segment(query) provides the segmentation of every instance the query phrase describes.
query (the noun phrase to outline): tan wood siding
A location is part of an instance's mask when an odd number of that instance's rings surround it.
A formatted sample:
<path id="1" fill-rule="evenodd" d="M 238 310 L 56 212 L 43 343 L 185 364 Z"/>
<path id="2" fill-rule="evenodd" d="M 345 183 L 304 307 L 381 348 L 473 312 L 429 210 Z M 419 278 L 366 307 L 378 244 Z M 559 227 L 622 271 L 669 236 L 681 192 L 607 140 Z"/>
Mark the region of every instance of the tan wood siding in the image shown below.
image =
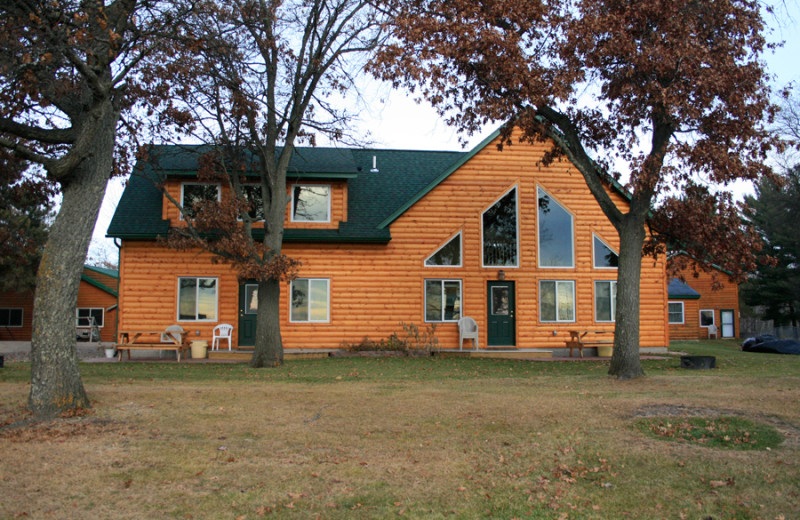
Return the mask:
<path id="1" fill-rule="evenodd" d="M 697 303 L 690 321 L 688 315 L 684 327 L 670 326 L 670 339 L 708 339 L 708 328 L 700 326 L 699 316 L 700 310 L 714 310 L 714 323 L 718 330 L 718 336 L 721 337 L 722 331 L 722 322 L 721 313 L 724 309 L 733 311 L 734 317 L 734 337 L 740 337 L 740 317 L 738 285 L 729 281 L 728 275 L 721 271 L 707 272 L 700 271 L 696 277 L 690 266 L 683 274 L 686 283 L 701 295 L 700 300 L 693 300 Z M 714 280 L 722 284 L 721 288 L 714 290 Z"/>
<path id="2" fill-rule="evenodd" d="M 33 299 L 33 292 L 24 292 L 20 293 L 12 291 L 5 292 L 0 292 L 0 308 L 21 308 L 23 313 L 22 318 L 22 327 L 0 327 L 0 340 L 5 341 L 30 341 L 32 332 Z"/>

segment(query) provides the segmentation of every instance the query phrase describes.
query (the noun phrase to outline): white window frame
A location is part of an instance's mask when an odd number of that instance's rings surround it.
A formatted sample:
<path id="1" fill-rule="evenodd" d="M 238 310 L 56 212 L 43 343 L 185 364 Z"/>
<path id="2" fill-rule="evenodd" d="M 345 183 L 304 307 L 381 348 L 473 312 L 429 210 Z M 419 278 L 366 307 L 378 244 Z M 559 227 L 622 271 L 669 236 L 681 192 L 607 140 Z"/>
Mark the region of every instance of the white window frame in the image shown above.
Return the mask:
<path id="1" fill-rule="evenodd" d="M 536 222 L 537 264 L 540 269 L 575 269 L 576 246 L 575 241 L 575 216 L 573 212 L 569 210 L 567 206 L 550 194 L 550 192 L 540 185 L 537 185 L 536 200 Z M 566 212 L 571 216 L 571 231 L 572 253 L 571 264 L 567 266 L 545 266 L 541 265 L 541 248 L 540 237 L 539 200 L 539 190 L 545 193 L 550 199 L 556 203 Z"/>
<path id="2" fill-rule="evenodd" d="M 465 315 L 464 311 L 463 284 L 461 279 L 448 279 L 426 278 L 423 283 L 423 292 L 424 296 L 423 309 L 424 323 L 457 323 L 459 319 Z M 427 286 L 428 282 L 438 282 L 440 285 L 440 293 L 443 304 L 445 301 L 445 282 L 457 282 L 459 289 L 459 303 L 460 307 L 459 318 L 454 320 L 448 320 L 444 319 L 445 304 L 442 305 L 440 320 L 429 320 L 427 316 Z"/>
<path id="3" fill-rule="evenodd" d="M 459 268 L 463 266 L 463 235 L 461 230 L 449 237 L 440 247 L 439 247 L 424 260 L 423 266 L 427 268 Z M 429 265 L 427 262 L 440 251 L 454 240 L 457 236 L 459 239 L 459 261 L 457 264 L 447 265 Z"/>
<path id="4" fill-rule="evenodd" d="M 24 325 L 24 308 L 16 307 L 4 307 L 0 309 L 1 310 L 5 310 L 9 311 L 9 324 L 1 326 L 4 328 L 22 328 Z M 11 325 L 10 323 L 11 315 L 11 311 L 16 311 L 20 311 L 20 318 L 19 325 Z"/>
<path id="5" fill-rule="evenodd" d="M 333 190 L 331 184 L 296 183 L 290 185 L 290 222 L 295 223 L 330 223 L 332 220 L 332 206 Z M 297 186 L 301 188 L 306 187 L 324 187 L 328 189 L 327 206 L 327 220 L 295 220 L 295 204 L 294 191 Z"/>
<path id="6" fill-rule="evenodd" d="M 614 267 L 598 266 L 596 262 L 597 256 L 596 257 L 595 239 L 599 241 L 619 257 L 619 252 L 613 248 L 604 240 L 597 234 L 593 233 L 592 248 L 592 264 L 594 269 L 607 270 L 618 270 L 618 267 Z"/>
<path id="7" fill-rule="evenodd" d="M 615 323 L 616 311 L 616 298 L 611 298 L 610 302 L 611 314 L 611 320 L 602 320 L 598 319 L 597 312 L 597 295 L 598 291 L 597 288 L 598 284 L 609 283 L 613 287 L 617 286 L 617 280 L 595 280 L 594 283 L 595 287 L 594 300 L 594 308 L 595 322 L 600 323 Z M 616 290 L 615 288 L 612 292 L 615 294 Z"/>
<path id="8" fill-rule="evenodd" d="M 331 292 L 330 278 L 299 277 L 291 282 L 289 290 L 289 313 L 290 323 L 330 323 L 331 317 L 331 308 L 330 304 Z M 295 282 L 301 280 L 308 281 L 308 293 L 311 294 L 311 283 L 324 281 L 326 285 L 326 320 L 316 320 L 311 318 L 310 299 L 309 302 L 308 319 L 302 320 L 294 319 L 292 315 L 292 301 L 293 287 Z"/>
<path id="9" fill-rule="evenodd" d="M 518 185 L 516 184 L 505 191 L 490 204 L 481 212 L 480 219 L 481 240 L 480 249 L 481 265 L 485 268 L 497 268 L 501 269 L 508 268 L 519 268 L 521 261 L 521 244 L 520 221 L 520 191 Z M 516 237 L 516 263 L 513 265 L 486 265 L 484 262 L 484 231 L 483 216 L 488 211 L 502 199 L 508 195 L 512 191 L 516 191 L 516 201 L 515 205 L 516 219 L 516 227 L 515 231 Z"/>
<path id="10" fill-rule="evenodd" d="M 185 195 L 184 190 L 187 185 L 213 185 L 217 187 L 217 202 L 221 201 L 221 183 L 205 182 L 182 182 L 181 185 L 181 193 L 180 202 L 182 208 L 186 209 L 185 204 Z M 184 215 L 182 211 L 178 211 L 180 212 L 180 220 L 185 221 Z"/>
<path id="11" fill-rule="evenodd" d="M 576 289 L 576 285 L 575 280 L 564 280 L 548 279 L 539 281 L 539 319 L 540 323 L 573 323 L 577 322 L 577 312 Z M 571 284 L 572 288 L 573 312 L 573 319 L 569 320 L 565 320 L 559 319 L 558 312 L 558 285 L 561 283 L 567 283 Z M 542 309 L 542 304 L 541 300 L 542 296 L 542 292 L 541 288 L 542 284 L 548 282 L 555 282 L 555 298 L 556 320 L 543 320 L 541 315 Z"/>
<path id="12" fill-rule="evenodd" d="M 699 312 L 699 320 L 700 326 L 704 328 L 708 328 L 716 325 L 716 313 L 715 309 L 701 309 Z M 710 325 L 703 325 L 702 322 L 702 317 L 704 312 L 711 312 L 712 322 Z"/>
<path id="13" fill-rule="evenodd" d="M 685 324 L 685 307 L 684 302 L 680 301 L 668 301 L 668 325 L 680 325 Z M 669 307 L 671 305 L 680 305 L 681 321 L 677 322 L 670 321 L 670 314 Z"/>
<path id="14" fill-rule="evenodd" d="M 176 315 L 177 321 L 182 322 L 188 322 L 192 323 L 199 322 L 217 322 L 219 315 L 219 307 L 220 285 L 218 277 L 202 276 L 179 276 L 177 280 L 176 295 L 177 304 Z M 198 314 L 199 297 L 197 297 L 197 291 L 199 291 L 200 284 L 196 282 L 195 291 L 196 290 L 194 319 L 181 319 L 180 307 L 181 301 L 180 302 L 181 287 L 180 283 L 182 279 L 192 279 L 197 280 L 206 279 L 215 280 L 215 287 L 216 291 L 215 296 L 215 305 L 214 318 L 210 319 L 201 319 L 197 318 Z"/>
<path id="15" fill-rule="evenodd" d="M 91 316 L 91 311 L 99 310 L 101 314 L 101 323 L 96 325 L 100 328 L 104 328 L 105 313 L 105 309 L 102 307 L 77 307 L 76 310 L 76 328 L 90 328 L 92 324 L 84 325 L 80 325 L 79 322 L 82 319 L 87 319 Z M 78 315 L 81 310 L 90 310 L 90 316 L 88 317 L 82 317 Z"/>

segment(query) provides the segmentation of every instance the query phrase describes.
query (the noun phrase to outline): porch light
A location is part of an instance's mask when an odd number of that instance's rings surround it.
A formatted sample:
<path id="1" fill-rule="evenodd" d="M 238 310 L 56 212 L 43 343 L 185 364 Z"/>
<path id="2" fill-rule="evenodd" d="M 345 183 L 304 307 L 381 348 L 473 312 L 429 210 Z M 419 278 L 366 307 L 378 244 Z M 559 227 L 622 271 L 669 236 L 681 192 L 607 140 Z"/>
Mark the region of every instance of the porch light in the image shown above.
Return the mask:
<path id="1" fill-rule="evenodd" d="M 505 271 L 503 270 L 499 270 L 497 274 L 497 279 L 500 281 L 504 281 L 505 279 Z"/>

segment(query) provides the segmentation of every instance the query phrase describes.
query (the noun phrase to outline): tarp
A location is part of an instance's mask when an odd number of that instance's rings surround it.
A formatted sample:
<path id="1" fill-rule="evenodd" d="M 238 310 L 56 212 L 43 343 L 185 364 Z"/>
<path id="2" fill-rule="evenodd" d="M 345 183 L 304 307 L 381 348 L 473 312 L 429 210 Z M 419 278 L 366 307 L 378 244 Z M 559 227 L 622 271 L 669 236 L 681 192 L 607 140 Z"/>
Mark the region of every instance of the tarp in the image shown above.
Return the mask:
<path id="1" fill-rule="evenodd" d="M 746 352 L 755 352 L 800 355 L 800 341 L 788 339 L 782 340 L 770 335 L 766 335 L 753 338 L 749 338 L 744 341 L 742 345 L 742 350 Z"/>

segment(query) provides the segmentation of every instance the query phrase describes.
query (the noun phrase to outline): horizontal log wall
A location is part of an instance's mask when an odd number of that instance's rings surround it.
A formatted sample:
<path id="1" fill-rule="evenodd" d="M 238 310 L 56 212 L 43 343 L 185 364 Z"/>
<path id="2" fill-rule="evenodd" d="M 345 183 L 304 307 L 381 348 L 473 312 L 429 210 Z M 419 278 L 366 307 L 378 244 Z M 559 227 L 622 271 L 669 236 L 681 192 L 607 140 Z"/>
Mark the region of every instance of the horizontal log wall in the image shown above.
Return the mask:
<path id="1" fill-rule="evenodd" d="M 115 309 L 110 311 L 106 310 L 116 305 L 117 301 L 115 296 L 90 284 L 82 279 L 79 287 L 78 302 L 77 308 L 104 308 L 104 320 L 103 327 L 100 327 L 101 341 L 108 342 L 114 342 L 116 338 L 117 310 Z"/>
<path id="2" fill-rule="evenodd" d="M 11 309 L 22 309 L 22 327 L 0 327 L 0 341 L 30 341 L 32 332 L 33 298 L 33 292 L 23 292 L 7 291 L 5 292 L 0 292 L 0 308 Z"/>
<path id="3" fill-rule="evenodd" d="M 515 144 L 500 152 L 492 142 L 391 224 L 392 241 L 385 245 L 321 244 L 286 244 L 283 252 L 302 261 L 300 276 L 330 279 L 330 321 L 326 323 L 289 323 L 288 287 L 283 286 L 281 306 L 282 337 L 286 348 L 338 348 L 343 342 L 354 343 L 365 337 L 380 339 L 402 330 L 399 322 L 412 323 L 424 329 L 424 285 L 426 279 L 461 279 L 463 314 L 475 318 L 480 328 L 480 344 L 486 346 L 486 303 L 487 281 L 497 279 L 500 268 L 482 268 L 481 214 L 510 189 L 518 188 L 520 267 L 504 267 L 506 279 L 516 283 L 516 346 L 522 348 L 563 348 L 570 329 L 613 330 L 613 323 L 596 323 L 594 315 L 594 280 L 616 280 L 616 269 L 594 269 L 592 258 L 594 234 L 619 251 L 619 237 L 594 200 L 579 172 L 568 161 L 557 162 L 547 167 L 537 165 L 546 146 Z M 205 339 L 210 339 L 212 327 L 221 321 L 237 325 L 238 305 L 238 281 L 226 265 L 212 264 L 206 254 L 171 251 L 151 242 L 124 241 L 121 260 L 121 329 L 162 328 L 177 321 L 177 276 L 214 276 L 219 278 L 219 318 L 213 323 L 180 323 Z M 567 269 L 546 269 L 537 267 L 537 185 L 541 187 L 574 215 L 576 267 Z M 668 345 L 665 263 L 645 258 L 642 268 L 641 313 L 641 347 L 662 347 Z M 539 280 L 575 280 L 577 321 L 572 323 L 539 323 Z M 460 230 L 462 234 L 462 267 L 424 267 L 424 260 Z M 457 348 L 458 336 L 456 323 L 437 324 L 437 335 L 443 348 Z M 611 195 L 619 206 L 627 204 L 615 191 Z"/>
<path id="4" fill-rule="evenodd" d="M 690 266 L 686 271 L 682 273 L 687 284 L 701 295 L 693 312 L 694 316 L 686 318 L 686 322 L 683 327 L 672 325 L 670 329 L 670 339 L 708 339 L 708 328 L 700 326 L 699 317 L 700 310 L 714 310 L 714 320 L 718 330 L 718 337 L 722 335 L 722 325 L 721 310 L 730 310 L 734 311 L 734 321 L 735 337 L 740 337 L 740 315 L 738 285 L 730 281 L 728 275 L 718 269 L 711 272 L 705 272 L 701 270 L 696 275 Z M 715 281 L 722 286 L 714 290 Z"/>

